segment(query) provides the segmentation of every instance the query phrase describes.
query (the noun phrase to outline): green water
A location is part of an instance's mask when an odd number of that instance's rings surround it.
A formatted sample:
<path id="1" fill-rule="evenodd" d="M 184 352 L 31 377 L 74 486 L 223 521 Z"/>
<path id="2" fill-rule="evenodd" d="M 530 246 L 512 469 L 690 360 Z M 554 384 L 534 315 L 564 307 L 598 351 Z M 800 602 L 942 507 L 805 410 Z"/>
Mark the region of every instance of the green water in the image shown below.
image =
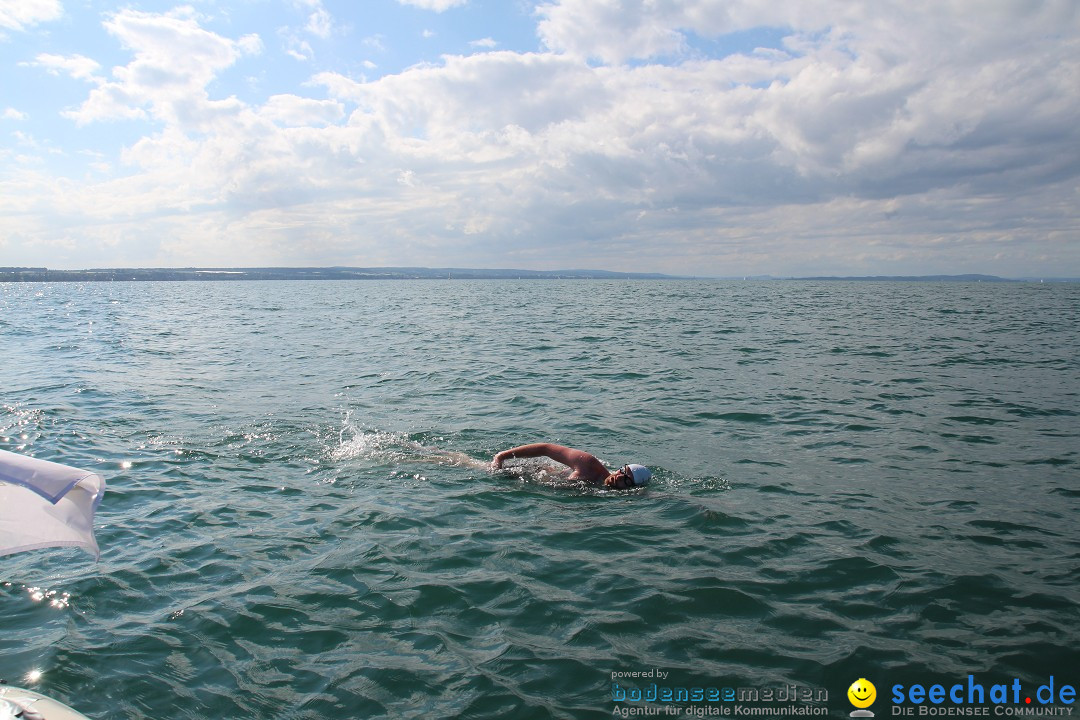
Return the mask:
<path id="1" fill-rule="evenodd" d="M 981 682 L 1079 683 L 1077 473 L 1080 286 L 1031 284 L 371 281 L 367 282 L 0 284 L 0 448 L 97 470 L 110 484 L 96 523 L 101 560 L 62 550 L 0 557 L 0 677 L 57 697 L 95 718 L 612 717 L 614 686 L 645 689 L 652 680 L 611 676 L 660 668 L 670 686 L 820 688 L 831 716 L 848 715 L 847 687 L 858 677 L 877 683 L 877 717 L 888 715 L 893 684 Z M 587 449 L 612 466 L 639 461 L 655 471 L 649 489 L 629 492 L 571 485 L 530 465 L 494 474 L 482 467 L 501 448 L 545 440 Z"/>

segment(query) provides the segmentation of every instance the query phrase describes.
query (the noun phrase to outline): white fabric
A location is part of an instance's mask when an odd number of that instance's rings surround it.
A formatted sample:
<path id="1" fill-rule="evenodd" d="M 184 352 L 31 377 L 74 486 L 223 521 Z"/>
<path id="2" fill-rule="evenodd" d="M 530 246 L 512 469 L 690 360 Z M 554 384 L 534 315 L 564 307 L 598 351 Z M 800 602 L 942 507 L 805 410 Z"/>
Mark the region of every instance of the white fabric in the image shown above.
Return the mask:
<path id="1" fill-rule="evenodd" d="M 93 531 L 94 515 L 105 490 L 105 480 L 96 473 L 0 450 L 0 555 L 49 547 L 73 546 L 82 548 L 97 558 L 100 553 Z"/>

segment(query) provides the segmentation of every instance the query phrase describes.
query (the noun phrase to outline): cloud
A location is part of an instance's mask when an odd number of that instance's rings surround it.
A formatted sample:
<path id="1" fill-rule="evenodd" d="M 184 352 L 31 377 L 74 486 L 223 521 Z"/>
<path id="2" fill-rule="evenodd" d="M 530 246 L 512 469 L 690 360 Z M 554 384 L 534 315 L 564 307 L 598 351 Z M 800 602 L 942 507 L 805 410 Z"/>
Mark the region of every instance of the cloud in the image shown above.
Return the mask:
<path id="1" fill-rule="evenodd" d="M 579 57 L 596 59 L 616 64 L 632 59 L 644 59 L 687 52 L 690 38 L 719 38 L 733 33 L 760 28 L 778 28 L 792 31 L 795 35 L 820 33 L 835 28 L 866 28 L 876 25 L 885 36 L 895 20 L 910 24 L 931 15 L 937 17 L 942 13 L 926 0 L 911 2 L 883 0 L 877 3 L 856 3 L 839 0 L 805 0 L 799 3 L 764 3 L 753 0 L 686 0 L 676 3 L 651 0 L 561 0 L 538 5 L 538 34 L 548 49 Z"/>
<path id="2" fill-rule="evenodd" d="M 33 62 L 19 63 L 24 66 L 41 67 L 51 74 L 57 75 L 63 72 L 74 78 L 89 81 L 100 81 L 96 74 L 100 67 L 96 61 L 81 55 L 65 56 L 43 53 L 36 56 Z"/>
<path id="3" fill-rule="evenodd" d="M 466 5 L 468 0 L 398 0 L 399 4 L 417 7 L 423 9 L 432 10 L 440 13 L 452 8 Z"/>
<path id="4" fill-rule="evenodd" d="M 344 115 L 344 107 L 339 103 L 334 101 L 309 99 L 287 94 L 271 96 L 258 112 L 261 116 L 279 124 L 295 127 L 326 125 L 339 121 Z"/>
<path id="5" fill-rule="evenodd" d="M 300 62 L 307 62 L 314 59 L 315 52 L 310 42 L 300 34 L 304 32 L 322 39 L 326 39 L 330 37 L 334 29 L 333 19 L 320 0 L 294 0 L 294 4 L 300 8 L 309 11 L 306 24 L 302 30 L 292 27 L 283 27 L 278 30 L 278 34 L 283 40 L 285 44 L 285 54 Z"/>
<path id="6" fill-rule="evenodd" d="M 101 245 L 134 232 L 133 217 L 159 242 L 152 250 L 158 264 L 379 264 L 453 264 L 641 268 L 687 273 L 802 273 L 970 270 L 1006 274 L 1067 263 L 1080 275 L 1077 206 L 1080 93 L 1080 8 L 1069 0 L 981 8 L 977 19 L 958 5 L 808 1 L 791 7 L 747 2 L 616 3 L 568 1 L 542 6 L 536 19 L 546 52 L 491 51 L 424 64 L 368 82 L 327 70 L 311 77 L 306 98 L 286 92 L 250 102 L 208 96 L 214 79 L 261 45 L 205 31 L 192 11 L 154 14 L 125 10 L 107 19 L 106 28 L 134 57 L 106 78 L 76 55 L 34 62 L 96 82 L 73 119 L 144 118 L 154 125 L 119 158 L 126 175 L 64 186 L 63 220 Z M 784 29 L 782 46 L 713 58 L 692 50 L 697 38 L 716 38 L 764 26 Z M 0 183 L 0 210 L 34 205 L 49 179 L 22 185 Z M 23 237 L 48 238 L 45 220 L 9 212 Z"/>
<path id="7" fill-rule="evenodd" d="M 331 17 L 327 11 L 320 7 L 310 15 L 305 29 L 312 34 L 324 39 L 329 37 L 332 31 L 332 22 Z"/>
<path id="8" fill-rule="evenodd" d="M 213 115 L 234 110 L 240 105 L 234 100 L 210 101 L 204 88 L 222 71 L 243 55 L 261 51 L 261 40 L 251 35 L 231 40 L 201 28 L 193 9 L 179 8 L 169 13 L 157 14 L 125 9 L 109 17 L 104 24 L 107 30 L 135 55 L 128 65 L 112 69 L 112 80 L 102 81 L 79 108 L 65 114 L 80 124 L 102 120 L 150 117 L 169 122 L 182 122 L 194 128 L 211 120 Z"/>
<path id="9" fill-rule="evenodd" d="M 26 113 L 8 106 L 0 116 L 5 120 L 24 121 L 30 117 Z"/>
<path id="10" fill-rule="evenodd" d="M 20 31 L 39 23 L 57 19 L 62 15 L 62 8 L 59 0 L 0 0 L 0 28 L 5 28 Z"/>
<path id="11" fill-rule="evenodd" d="M 287 45 L 285 49 L 286 54 L 298 61 L 303 62 L 310 61 L 314 56 L 314 51 L 309 42 L 293 36 L 288 36 L 286 39 Z"/>
<path id="12" fill-rule="evenodd" d="M 841 263 L 844 249 L 865 242 L 864 258 L 914 264 L 944 250 L 927 250 L 937 235 L 956 238 L 954 260 L 1007 236 L 1005 257 L 1032 258 L 1021 238 L 1033 242 L 1056 226 L 1076 227 L 1058 204 L 1075 193 L 1057 183 L 1075 180 L 1078 165 L 1057 150 L 1080 142 L 1071 118 L 1080 108 L 1077 91 L 1067 83 L 1077 73 L 1076 12 L 1066 3 L 1050 4 L 1038 12 L 999 10 L 983 16 L 978 30 L 967 29 L 971 18 L 948 8 L 938 9 L 928 24 L 922 10 L 893 5 L 851 9 L 821 2 L 798 11 L 758 9 L 756 5 L 732 3 L 721 13 L 712 5 L 689 3 L 675 15 L 650 26 L 649 16 L 599 35 L 601 52 L 493 53 L 422 67 L 365 84 L 324 75 L 329 94 L 358 106 L 350 125 L 380 138 L 383 152 L 405 161 L 427 192 L 411 199 L 434 209 L 451 192 L 456 212 L 442 212 L 444 226 L 458 233 L 476 232 L 508 253 L 527 253 L 533 238 L 579 237 L 578 251 L 616 242 L 654 248 L 656 262 L 697 252 L 715 266 L 736 262 L 760 272 L 801 263 Z M 690 32 L 711 35 L 744 30 L 764 22 L 790 28 L 785 50 L 630 67 L 592 67 L 584 57 L 638 58 L 681 48 Z M 1036 229 L 1017 216 L 1021 198 L 1047 208 L 1047 226 Z M 595 11 L 599 4 L 565 3 L 566 8 Z M 601 21 L 593 14 L 582 25 L 596 28 Z"/>
<path id="13" fill-rule="evenodd" d="M 376 34 L 363 38 L 361 41 L 362 45 L 376 52 L 384 52 L 386 49 L 384 42 L 385 38 L 382 34 Z"/>
<path id="14" fill-rule="evenodd" d="M 538 28 L 538 34 L 546 46 L 555 51 L 585 58 L 593 57 L 612 62 L 619 62 L 632 57 L 649 57 L 682 49 L 683 36 L 676 27 L 679 13 L 672 8 L 666 12 L 658 11 L 655 5 L 644 0 L 628 3 L 611 0 L 601 0 L 593 3 L 581 2 L 565 2 L 538 6 L 536 13 L 541 19 Z"/>
<path id="15" fill-rule="evenodd" d="M 257 34 L 249 34 L 241 37 L 236 41 L 236 45 L 242 54 L 249 55 L 260 55 L 264 48 L 262 40 Z"/>
<path id="16" fill-rule="evenodd" d="M 472 41 L 468 42 L 471 47 L 492 49 L 498 46 L 498 42 L 488 36 L 487 38 Z"/>
<path id="17" fill-rule="evenodd" d="M 330 14 L 323 5 L 321 0 L 296 0 L 301 5 L 310 8 L 310 13 L 308 17 L 308 21 L 305 27 L 306 31 L 316 36 L 324 39 L 330 37 L 333 30 L 333 21 Z"/>

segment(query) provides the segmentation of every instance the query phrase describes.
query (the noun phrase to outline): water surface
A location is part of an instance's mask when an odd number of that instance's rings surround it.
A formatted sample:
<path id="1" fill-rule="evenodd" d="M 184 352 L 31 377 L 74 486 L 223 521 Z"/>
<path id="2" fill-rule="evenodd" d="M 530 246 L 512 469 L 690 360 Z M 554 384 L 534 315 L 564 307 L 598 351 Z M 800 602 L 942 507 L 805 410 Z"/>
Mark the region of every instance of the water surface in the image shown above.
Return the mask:
<path id="1" fill-rule="evenodd" d="M 94 469 L 110 483 L 98 516 L 99 563 L 71 551 L 0 557 L 0 676 L 55 695 L 95 718 L 611 717 L 611 673 L 662 668 L 674 685 L 827 687 L 833 714 L 850 711 L 843 693 L 856 677 L 877 678 L 879 696 L 893 683 L 953 681 L 974 673 L 987 682 L 1077 681 L 1079 542 L 1076 525 L 1080 286 L 1031 284 L 545 281 L 0 284 L 0 448 Z M 569 485 L 529 467 L 493 475 L 482 466 L 499 449 L 538 440 L 585 448 L 613 466 L 636 461 L 654 468 L 655 482 L 644 491 L 619 492 Z"/>

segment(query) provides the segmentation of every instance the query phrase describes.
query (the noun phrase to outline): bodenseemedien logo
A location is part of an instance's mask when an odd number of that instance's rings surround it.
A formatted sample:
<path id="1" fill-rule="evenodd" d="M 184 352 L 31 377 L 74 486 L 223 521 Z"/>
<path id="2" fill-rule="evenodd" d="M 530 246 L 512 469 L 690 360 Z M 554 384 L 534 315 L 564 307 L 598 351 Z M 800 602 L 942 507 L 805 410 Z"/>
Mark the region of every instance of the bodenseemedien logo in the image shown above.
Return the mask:
<path id="1" fill-rule="evenodd" d="M 871 682 L 864 678 L 858 678 L 849 688 L 847 694 L 849 700 L 856 709 L 850 713 L 850 717 L 874 717 L 874 713 L 868 709 L 874 702 L 876 698 L 876 688 Z"/>

